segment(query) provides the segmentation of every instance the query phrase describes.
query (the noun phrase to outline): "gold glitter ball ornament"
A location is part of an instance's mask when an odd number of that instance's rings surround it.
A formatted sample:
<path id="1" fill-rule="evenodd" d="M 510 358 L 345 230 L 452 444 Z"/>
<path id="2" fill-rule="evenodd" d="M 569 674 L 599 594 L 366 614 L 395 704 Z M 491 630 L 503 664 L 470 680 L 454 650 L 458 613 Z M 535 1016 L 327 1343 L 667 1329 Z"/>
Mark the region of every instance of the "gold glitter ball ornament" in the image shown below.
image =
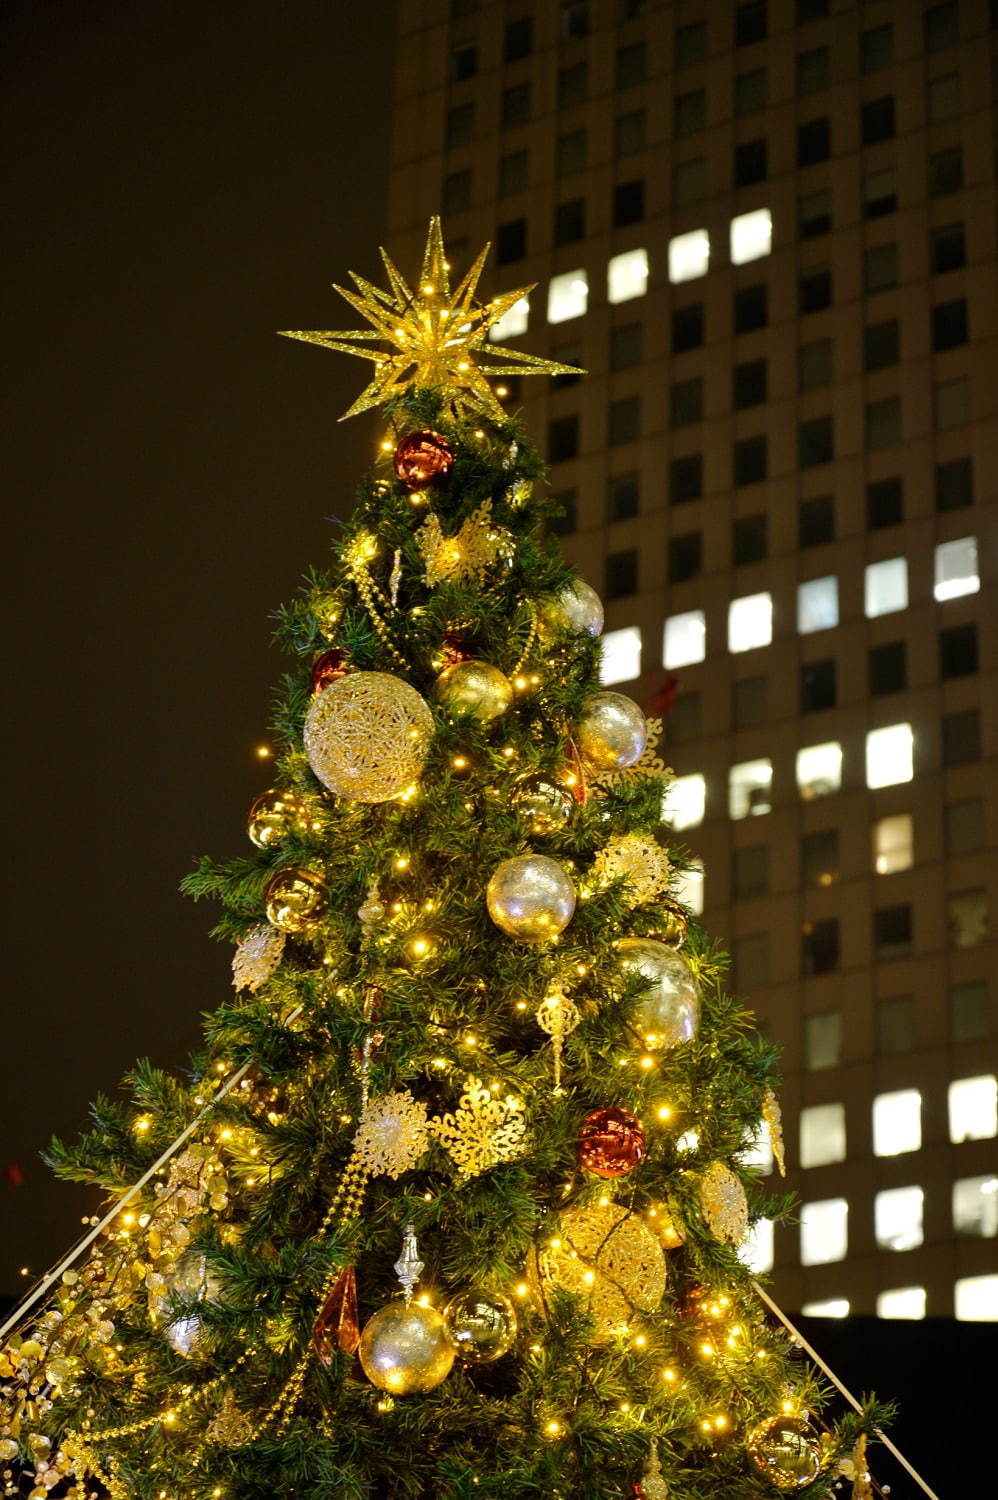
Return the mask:
<path id="1" fill-rule="evenodd" d="M 659 1307 L 666 1288 L 666 1258 L 661 1244 L 649 1226 L 637 1215 L 616 1203 L 598 1204 L 565 1210 L 560 1216 L 560 1230 L 537 1248 L 529 1267 L 542 1289 L 556 1287 L 582 1296 L 586 1308 L 595 1318 L 601 1335 L 609 1337 L 615 1330 L 628 1325 L 636 1314 L 653 1312 Z"/>
<path id="2" fill-rule="evenodd" d="M 472 1364 L 485 1364 L 499 1359 L 510 1349 L 516 1338 L 518 1324 L 514 1305 L 506 1295 L 489 1290 L 474 1289 L 457 1294 L 448 1304 L 444 1312 L 448 1336 L 461 1359 Z"/>
<path id="3" fill-rule="evenodd" d="M 328 896 L 324 880 L 319 873 L 301 868 L 289 868 L 277 872 L 269 882 L 266 891 L 266 912 L 269 923 L 287 933 L 301 934 L 313 927 L 324 915 L 328 906 Z"/>
<path id="4" fill-rule="evenodd" d="M 820 1448 L 815 1433 L 806 1419 L 790 1414 L 781 1414 L 764 1420 L 751 1429 L 746 1437 L 746 1450 L 752 1463 L 774 1488 L 780 1491 L 789 1492 L 811 1484 L 817 1477 L 821 1468 Z"/>
<path id="5" fill-rule="evenodd" d="M 446 667 L 435 681 L 433 694 L 452 717 L 470 717 L 485 723 L 500 717 L 508 711 L 513 701 L 513 688 L 509 680 L 501 670 L 490 663 L 479 660 L 471 660 Z"/>
<path id="6" fill-rule="evenodd" d="M 576 728 L 576 736 L 582 757 L 588 767 L 595 772 L 618 772 L 629 768 L 639 761 L 646 747 L 648 731 L 645 717 L 638 704 L 625 695 L 610 691 L 594 693 L 586 701 Z"/>
<path id="7" fill-rule="evenodd" d="M 256 798 L 250 809 L 247 824 L 247 831 L 252 844 L 261 849 L 271 848 L 294 833 L 302 834 L 308 831 L 311 821 L 309 810 L 303 799 L 290 790 L 270 789 Z"/>
<path id="8" fill-rule="evenodd" d="M 711 1162 L 702 1175 L 699 1186 L 700 1207 L 705 1223 L 715 1238 L 737 1246 L 742 1241 L 748 1228 L 749 1214 L 745 1189 L 736 1174 L 722 1161 Z"/>
<path id="9" fill-rule="evenodd" d="M 513 803 L 525 821 L 530 833 L 536 837 L 546 837 L 563 830 L 570 820 L 574 805 L 572 796 L 568 789 L 544 773 L 534 773 L 524 777 L 516 784 L 512 796 Z"/>
<path id="10" fill-rule="evenodd" d="M 625 979 L 640 977 L 644 988 L 632 1014 L 632 1021 L 638 1030 L 644 1046 L 650 1051 L 669 1049 L 692 1039 L 696 1032 L 700 1017 L 700 992 L 695 977 L 685 960 L 667 945 L 654 939 L 639 937 L 627 937 L 616 942 L 617 961 Z"/>
<path id="11" fill-rule="evenodd" d="M 537 943 L 551 939 L 564 931 L 575 912 L 576 894 L 572 880 L 559 864 L 546 856 L 532 854 L 504 860 L 496 869 L 487 886 L 487 906 L 492 920 L 508 935 L 520 942 Z"/>
<path id="12" fill-rule="evenodd" d="M 360 1363 L 369 1381 L 378 1388 L 395 1396 L 429 1392 L 442 1382 L 450 1372 L 456 1355 L 456 1350 L 448 1335 L 445 1318 L 437 1309 L 414 1302 L 407 1304 L 400 1300 L 383 1307 L 368 1320 L 362 1332 L 358 1349 Z"/>
<path id="13" fill-rule="evenodd" d="M 632 906 L 643 904 L 662 894 L 667 887 L 672 867 L 667 852 L 653 837 L 637 833 L 629 833 L 613 837 L 596 855 L 591 868 L 591 880 L 599 890 L 617 880 L 624 879 L 627 883 L 626 898 Z"/>
<path id="14" fill-rule="evenodd" d="M 249 930 L 240 941 L 232 960 L 233 984 L 237 991 L 245 989 L 254 994 L 275 971 L 281 962 L 286 942 L 286 933 L 268 923 L 258 925 Z"/>
<path id="15" fill-rule="evenodd" d="M 583 579 L 576 579 L 543 605 L 540 616 L 540 623 L 550 632 L 586 634 L 594 638 L 602 633 L 604 622 L 604 611 L 602 602 L 596 591 Z"/>
<path id="16" fill-rule="evenodd" d="M 313 698 L 305 720 L 304 743 L 309 764 L 320 781 L 333 793 L 367 803 L 378 803 L 394 799 L 420 778 L 433 731 L 432 712 L 418 692 L 401 678 L 382 672 L 356 672 L 333 682 Z"/>

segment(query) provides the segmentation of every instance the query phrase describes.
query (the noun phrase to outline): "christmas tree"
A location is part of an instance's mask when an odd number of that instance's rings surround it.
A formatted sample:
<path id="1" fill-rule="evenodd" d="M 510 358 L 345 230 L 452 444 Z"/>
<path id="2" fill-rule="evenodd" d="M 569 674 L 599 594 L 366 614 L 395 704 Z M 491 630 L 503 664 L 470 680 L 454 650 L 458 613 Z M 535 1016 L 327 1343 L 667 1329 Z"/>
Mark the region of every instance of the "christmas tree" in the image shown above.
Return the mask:
<path id="1" fill-rule="evenodd" d="M 362 332 L 293 335 L 374 360 L 374 378 L 350 411 L 384 408 L 387 436 L 332 558 L 281 617 L 280 635 L 295 662 L 277 697 L 275 779 L 249 812 L 253 857 L 199 865 L 186 890 L 222 902 L 218 937 L 235 942 L 234 997 L 207 1020 L 204 1048 L 185 1080 L 139 1065 L 127 1101 L 98 1100 L 85 1138 L 50 1148 L 58 1172 L 104 1189 L 112 1204 L 0 1352 L 0 1446 L 7 1495 L 174 1500 L 416 1500 L 755 1497 L 793 1491 L 826 1494 L 879 1419 L 873 1407 L 825 1428 L 821 1382 L 764 1308 L 738 1249 L 756 1219 L 788 1213 L 743 1159 L 764 1122 L 781 1157 L 773 1050 L 724 986 L 724 958 L 675 896 L 689 856 L 667 829 L 670 774 L 658 754 L 661 724 L 599 681 L 601 602 L 559 557 L 538 454 L 501 404 L 503 374 L 558 374 L 565 367 L 490 343 L 488 333 L 524 291 L 477 300 L 485 253 L 453 292 L 435 219 L 418 283 L 411 288 L 386 256 L 387 292 L 357 277 L 344 296 L 371 326 Z"/>

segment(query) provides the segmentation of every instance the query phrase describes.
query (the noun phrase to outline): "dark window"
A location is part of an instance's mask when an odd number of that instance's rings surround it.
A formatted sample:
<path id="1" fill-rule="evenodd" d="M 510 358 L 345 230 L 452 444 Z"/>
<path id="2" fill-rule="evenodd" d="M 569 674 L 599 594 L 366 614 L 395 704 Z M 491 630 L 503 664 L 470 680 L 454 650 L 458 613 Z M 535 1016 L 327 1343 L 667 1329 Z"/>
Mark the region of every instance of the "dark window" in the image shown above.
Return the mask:
<path id="1" fill-rule="evenodd" d="M 504 89 L 501 98 L 501 128 L 508 129 L 525 123 L 530 119 L 531 105 L 531 86 L 527 81 Z"/>
<path id="2" fill-rule="evenodd" d="M 620 0 L 620 6 L 621 18 L 626 21 L 636 19 L 646 13 L 648 6 L 648 0 Z"/>
<path id="3" fill-rule="evenodd" d="M 734 38 L 736 46 L 748 45 L 765 39 L 767 32 L 767 6 L 764 0 L 744 0 L 735 8 L 734 27 Z"/>
<path id="4" fill-rule="evenodd" d="M 638 552 L 633 548 L 607 555 L 605 567 L 605 596 L 609 601 L 634 594 L 638 586 Z"/>
<path id="5" fill-rule="evenodd" d="M 553 233 L 555 247 L 577 242 L 585 237 L 585 199 L 577 198 L 557 206 L 555 210 Z"/>
<path id="6" fill-rule="evenodd" d="M 796 19 L 798 24 L 803 24 L 826 17 L 829 12 L 829 0 L 797 0 L 796 9 Z"/>
<path id="7" fill-rule="evenodd" d="M 946 511 L 973 504 L 973 462 L 971 457 L 965 456 L 936 466 L 935 475 L 935 503 L 937 511 Z"/>
<path id="8" fill-rule="evenodd" d="M 865 293 L 870 294 L 892 288 L 897 284 L 898 268 L 897 245 L 894 241 L 868 249 L 863 252 L 863 287 Z"/>
<path id="9" fill-rule="evenodd" d="M 798 424 L 798 466 L 802 469 L 833 461 L 834 456 L 834 429 L 832 416 L 822 416 Z"/>
<path id="10" fill-rule="evenodd" d="M 863 145 L 870 145 L 893 137 L 895 133 L 895 103 L 893 95 L 888 95 L 865 103 L 861 106 L 861 121 L 860 125 L 861 141 Z"/>
<path id="11" fill-rule="evenodd" d="M 617 48 L 616 59 L 616 86 L 618 90 L 644 82 L 647 74 L 647 60 L 646 47 L 643 41 Z"/>
<path id="12" fill-rule="evenodd" d="M 610 476 L 607 487 L 607 520 L 612 522 L 634 518 L 639 512 L 640 488 L 638 473 L 631 472 L 625 474 Z"/>
<path id="13" fill-rule="evenodd" d="M 867 403 L 864 413 L 865 423 L 865 442 L 868 450 L 873 451 L 896 444 L 901 441 L 901 405 L 899 397 L 893 396 L 874 402 Z"/>
<path id="14" fill-rule="evenodd" d="M 987 981 L 972 981 L 952 987 L 950 994 L 952 1037 L 955 1042 L 964 1042 L 980 1040 L 989 1036 L 991 1031 L 990 1002 Z"/>
<path id="15" fill-rule="evenodd" d="M 700 737 L 702 730 L 702 700 L 699 691 L 681 691 L 668 717 L 670 738 L 673 743 L 686 742 Z"/>
<path id="16" fill-rule="evenodd" d="M 987 822 L 984 802 L 978 798 L 970 798 L 947 804 L 944 809 L 944 835 L 947 854 L 956 854 L 973 852 L 985 846 L 987 838 Z"/>
<path id="17" fill-rule="evenodd" d="M 450 7 L 450 13 L 453 18 L 458 18 L 475 13 L 479 8 L 480 0 L 451 0 Z"/>
<path id="18" fill-rule="evenodd" d="M 676 97 L 674 108 L 674 134 L 678 139 L 701 131 L 706 124 L 706 90 L 699 89 Z"/>
<path id="19" fill-rule="evenodd" d="M 829 117 L 821 117 L 799 126 L 797 132 L 797 164 L 801 167 L 815 164 L 827 160 L 831 152 L 831 134 Z"/>
<path id="20" fill-rule="evenodd" d="M 768 368 L 766 359 L 761 359 L 736 365 L 733 374 L 733 404 L 736 409 L 740 409 L 763 403 L 768 399 Z"/>
<path id="21" fill-rule="evenodd" d="M 735 566 L 754 563 L 766 559 L 768 547 L 768 532 L 767 517 L 765 512 L 748 517 L 736 518 L 732 525 L 732 561 Z"/>
<path id="22" fill-rule="evenodd" d="M 971 417 L 970 394 L 970 385 L 968 377 L 962 376 L 951 380 L 933 383 L 933 405 L 934 425 L 936 430 L 946 430 L 969 423 Z"/>
<path id="23" fill-rule="evenodd" d="M 879 1051 L 885 1054 L 898 1055 L 910 1052 L 914 1049 L 916 1037 L 914 1000 L 909 994 L 883 1000 L 877 1008 L 877 1042 Z"/>
<path id="24" fill-rule="evenodd" d="M 892 166 L 864 175 L 862 184 L 863 218 L 874 219 L 895 212 L 898 204 L 896 170 Z"/>
<path id="25" fill-rule="evenodd" d="M 743 187 L 759 181 L 765 180 L 768 174 L 767 160 L 768 155 L 766 138 L 760 138 L 734 147 L 734 187 Z"/>
<path id="26" fill-rule="evenodd" d="M 950 3 L 940 4 L 926 10 L 923 16 L 924 40 L 925 50 L 931 52 L 942 50 L 957 43 L 959 39 L 959 22 L 958 5 L 955 0 Z"/>
<path id="27" fill-rule="evenodd" d="M 955 146 L 931 155 L 928 162 L 928 191 L 930 197 L 946 196 L 964 187 L 962 147 Z"/>
<path id="28" fill-rule="evenodd" d="M 578 507 L 576 491 L 564 491 L 553 494 L 554 501 L 562 507 L 561 512 L 551 519 L 551 531 L 556 535 L 561 536 L 569 535 L 575 532 L 577 528 L 577 513 Z"/>
<path id="29" fill-rule="evenodd" d="M 445 144 L 447 148 L 461 147 L 470 143 L 474 136 L 475 106 L 470 102 L 451 107 L 447 112 L 445 134 Z"/>
<path id="30" fill-rule="evenodd" d="M 682 206 L 696 201 L 704 196 L 707 190 L 706 163 L 705 158 L 697 158 L 678 164 L 673 171 L 673 191 L 675 206 Z"/>
<path id="31" fill-rule="evenodd" d="M 838 830 L 833 828 L 804 834 L 801 839 L 801 867 L 802 883 L 806 886 L 828 886 L 838 880 L 840 869 L 839 840 Z"/>
<path id="32" fill-rule="evenodd" d="M 551 420 L 548 425 L 548 462 L 553 464 L 575 458 L 579 451 L 579 419 L 576 413 Z"/>
<path id="33" fill-rule="evenodd" d="M 961 112 L 961 98 L 960 75 L 956 72 L 930 80 L 927 86 L 927 117 L 930 124 L 940 123 L 958 116 Z"/>
<path id="34" fill-rule="evenodd" d="M 700 532 L 691 532 L 670 538 L 668 544 L 668 579 L 670 583 L 679 583 L 687 581 L 700 573 L 702 565 L 702 536 Z"/>
<path id="35" fill-rule="evenodd" d="M 588 64 L 584 61 L 559 70 L 558 78 L 557 103 L 560 110 L 585 102 L 588 96 Z"/>
<path id="36" fill-rule="evenodd" d="M 733 854 L 732 867 L 732 877 L 733 895 L 735 899 L 750 899 L 767 895 L 768 889 L 768 847 L 765 843 L 746 848 L 736 849 Z"/>
<path id="37" fill-rule="evenodd" d="M 442 202 L 445 213 L 451 214 L 465 211 L 470 207 L 472 190 L 472 174 L 470 168 L 445 175 L 443 185 Z"/>
<path id="38" fill-rule="evenodd" d="M 473 44 L 455 47 L 451 53 L 451 64 L 450 71 L 451 81 L 458 82 L 475 76 L 478 69 L 478 61 L 477 46 Z"/>
<path id="39" fill-rule="evenodd" d="M 527 252 L 527 221 L 522 217 L 500 225 L 497 230 L 496 241 L 497 264 L 507 264 L 523 258 Z"/>
<path id="40" fill-rule="evenodd" d="M 567 39 L 585 37 L 590 31 L 589 0 L 560 0 L 560 9 L 559 30 L 561 37 Z"/>
<path id="41" fill-rule="evenodd" d="M 875 910 L 873 914 L 873 940 L 874 956 L 876 960 L 888 960 L 905 956 L 911 952 L 913 937 L 912 908 L 908 903 Z"/>
<path id="42" fill-rule="evenodd" d="M 946 679 L 977 673 L 978 667 L 977 624 L 971 623 L 948 628 L 939 632 L 939 668 L 941 678 Z"/>
<path id="43" fill-rule="evenodd" d="M 866 509 L 867 527 L 872 530 L 899 524 L 903 519 L 903 488 L 900 476 L 891 476 L 880 480 L 868 483 L 866 489 Z"/>
<path id="44" fill-rule="evenodd" d="M 968 340 L 968 316 L 966 299 L 960 299 L 937 305 L 932 309 L 932 346 L 934 351 L 941 351 L 965 344 Z"/>
<path id="45" fill-rule="evenodd" d="M 678 458 L 672 459 L 670 463 L 670 477 L 669 498 L 670 504 L 679 504 L 701 498 L 703 490 L 703 467 L 702 454 L 691 454 Z"/>
<path id="46" fill-rule="evenodd" d="M 639 396 L 631 396 L 611 401 L 608 410 L 608 442 L 610 446 L 616 446 L 639 439 L 641 424 L 641 402 Z"/>
<path id="47" fill-rule="evenodd" d="M 678 68 L 703 61 L 706 56 L 706 23 L 702 21 L 677 27 L 675 34 L 675 61 Z"/>
<path id="48" fill-rule="evenodd" d="M 869 677 L 869 691 L 871 696 L 879 696 L 905 690 L 907 686 L 906 647 L 904 640 L 881 644 L 870 648 L 868 661 Z"/>
<path id="49" fill-rule="evenodd" d="M 763 932 L 736 937 L 733 944 L 732 959 L 734 980 L 740 990 L 749 990 L 766 985 L 770 982 L 769 933 Z"/>
<path id="50" fill-rule="evenodd" d="M 818 92 L 828 87 L 830 75 L 830 54 L 827 46 L 822 46 L 799 53 L 797 59 L 797 92 L 800 97 Z"/>
<path id="51" fill-rule="evenodd" d="M 800 710 L 802 714 L 816 712 L 835 707 L 837 695 L 836 690 L 836 663 L 834 659 L 827 659 L 816 662 L 803 664 L 800 669 Z"/>
<path id="52" fill-rule="evenodd" d="M 798 200 L 798 228 L 801 239 L 818 237 L 829 232 L 832 224 L 831 195 L 827 188 L 804 196 Z"/>
<path id="53" fill-rule="evenodd" d="M 832 273 L 829 267 L 819 267 L 800 273 L 798 302 L 800 314 L 805 315 L 822 310 L 830 306 L 832 301 Z"/>
<path id="54" fill-rule="evenodd" d="M 499 195 L 504 196 L 525 191 L 528 185 L 529 173 L 529 156 L 525 149 L 501 155 L 499 163 Z"/>
<path id="55" fill-rule="evenodd" d="M 831 383 L 833 376 L 833 344 L 831 339 L 823 339 L 798 347 L 798 390 L 803 391 L 819 388 Z"/>
<path id="56" fill-rule="evenodd" d="M 767 107 L 767 71 L 764 67 L 736 76 L 734 88 L 734 113 L 737 118 Z"/>
<path id="57" fill-rule="evenodd" d="M 612 328 L 610 336 L 610 368 L 614 371 L 632 367 L 642 361 L 642 325 L 638 322 Z"/>
<path id="58" fill-rule="evenodd" d="M 742 486 L 766 480 L 767 475 L 767 438 L 762 435 L 736 441 L 733 446 L 733 481 L 735 486 Z"/>
<path id="59" fill-rule="evenodd" d="M 959 222 L 932 230 L 930 234 L 930 266 L 933 274 L 942 274 L 966 266 L 965 228 L 963 223 Z"/>
<path id="60" fill-rule="evenodd" d="M 530 55 L 533 45 L 533 17 L 526 16 L 506 23 L 504 37 L 503 61 L 507 64 L 517 61 Z"/>
<path id="61" fill-rule="evenodd" d="M 564 343 L 558 343 L 551 352 L 554 359 L 559 363 L 573 367 L 578 371 L 581 366 L 583 358 L 583 344 L 577 340 L 572 340 Z M 579 384 L 581 377 L 580 372 L 555 376 L 552 384 L 559 389 L 566 388 Z"/>
<path id="62" fill-rule="evenodd" d="M 805 976 L 813 976 L 834 970 L 839 964 L 839 927 L 837 918 L 829 918 L 806 924 L 802 930 L 801 953 L 802 970 Z"/>
<path id="63" fill-rule="evenodd" d="M 976 761 L 981 758 L 980 714 L 976 708 L 943 715 L 941 722 L 941 741 L 942 763 L 944 768 Z"/>
<path id="64" fill-rule="evenodd" d="M 898 363 L 900 355 L 900 338 L 899 323 L 897 319 L 890 319 L 880 323 L 866 327 L 863 334 L 864 354 L 864 370 L 870 371 L 886 367 Z"/>
<path id="65" fill-rule="evenodd" d="M 860 65 L 862 74 L 871 73 L 891 65 L 893 61 L 893 26 L 888 23 L 862 32 L 860 36 Z"/>
<path id="66" fill-rule="evenodd" d="M 624 156 L 643 151 L 646 143 L 646 111 L 640 109 L 618 116 L 615 122 L 615 151 L 617 156 Z"/>
<path id="67" fill-rule="evenodd" d="M 613 227 L 625 227 L 644 218 L 645 210 L 645 184 L 643 180 L 636 180 L 615 186 L 613 193 Z"/>
<path id="68" fill-rule="evenodd" d="M 765 722 L 767 718 L 768 682 L 766 676 L 759 675 L 742 679 L 736 679 L 732 688 L 732 714 L 735 728 L 740 729 L 754 727 Z"/>
<path id="69" fill-rule="evenodd" d="M 670 391 L 670 425 L 674 428 L 702 421 L 703 411 L 703 381 L 701 377 L 694 377 L 687 380 L 673 384 Z"/>
<path id="70" fill-rule="evenodd" d="M 835 539 L 835 520 L 834 497 L 830 495 L 823 495 L 805 500 L 800 503 L 798 513 L 798 541 L 801 548 L 822 545 Z"/>
<path id="71" fill-rule="evenodd" d="M 587 162 L 587 132 L 583 129 L 559 135 L 556 145 L 556 175 L 562 177 L 585 169 Z"/>
<path id="72" fill-rule="evenodd" d="M 701 301 L 680 307 L 673 307 L 671 322 L 671 349 L 674 354 L 702 346 L 704 339 L 704 305 Z"/>
<path id="73" fill-rule="evenodd" d="M 766 326 L 768 319 L 768 292 L 765 282 L 734 290 L 733 311 L 734 330 L 736 334 L 752 331 Z"/>

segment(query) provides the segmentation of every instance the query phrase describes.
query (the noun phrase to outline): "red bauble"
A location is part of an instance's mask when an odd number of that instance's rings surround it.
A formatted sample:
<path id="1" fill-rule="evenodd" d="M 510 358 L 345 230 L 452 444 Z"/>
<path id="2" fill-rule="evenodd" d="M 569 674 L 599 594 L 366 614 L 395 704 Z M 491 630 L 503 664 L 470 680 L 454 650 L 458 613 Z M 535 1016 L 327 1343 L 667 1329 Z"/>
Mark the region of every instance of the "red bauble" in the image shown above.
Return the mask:
<path id="1" fill-rule="evenodd" d="M 444 668 L 454 665 L 458 665 L 474 659 L 474 652 L 467 647 L 462 633 L 457 631 L 448 631 L 444 633 L 441 655 Z"/>
<path id="2" fill-rule="evenodd" d="M 627 1111 L 614 1107 L 593 1111 L 585 1117 L 580 1128 L 577 1144 L 577 1152 L 580 1166 L 586 1171 L 602 1178 L 614 1178 L 626 1175 L 638 1165 L 645 1153 L 646 1137 L 640 1121 Z"/>
<path id="3" fill-rule="evenodd" d="M 440 434 L 431 430 L 420 430 L 409 434 L 401 440 L 395 451 L 393 463 L 397 478 L 408 489 L 413 490 L 428 485 L 438 485 L 444 483 L 450 475 L 454 462 L 454 453 L 448 441 Z"/>
<path id="4" fill-rule="evenodd" d="M 319 693 L 332 682 L 348 674 L 350 670 L 345 654 L 340 648 L 332 647 L 320 654 L 313 663 L 311 671 L 311 690 L 313 694 Z"/>

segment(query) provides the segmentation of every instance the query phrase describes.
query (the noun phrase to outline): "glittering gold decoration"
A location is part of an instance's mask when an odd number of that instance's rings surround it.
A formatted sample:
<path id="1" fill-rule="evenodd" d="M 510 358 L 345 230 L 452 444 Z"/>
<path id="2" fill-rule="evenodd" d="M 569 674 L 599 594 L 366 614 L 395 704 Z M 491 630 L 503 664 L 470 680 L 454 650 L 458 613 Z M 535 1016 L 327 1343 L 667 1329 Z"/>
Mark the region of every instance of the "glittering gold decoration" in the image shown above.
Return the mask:
<path id="1" fill-rule="evenodd" d="M 456 1355 L 455 1345 L 449 1339 L 444 1315 L 432 1306 L 396 1300 L 374 1313 L 363 1329 L 358 1349 L 360 1362 L 366 1376 L 378 1388 L 396 1396 L 430 1391 L 449 1375 Z"/>
<path id="2" fill-rule="evenodd" d="M 364 1111 L 354 1142 L 354 1148 L 363 1166 L 371 1176 L 386 1175 L 396 1179 L 405 1172 L 413 1169 L 429 1144 L 426 1103 L 418 1101 L 407 1091 L 397 1091 L 380 1097 L 369 1104 Z"/>
<path id="3" fill-rule="evenodd" d="M 668 1500 L 669 1490 L 662 1472 L 658 1451 L 657 1440 L 651 1440 L 648 1463 L 640 1483 L 641 1500 Z"/>
<path id="4" fill-rule="evenodd" d="M 538 1278 L 541 1294 L 545 1286 L 556 1286 L 582 1296 L 602 1335 L 609 1337 L 615 1329 L 628 1325 L 636 1313 L 650 1313 L 659 1307 L 666 1288 L 666 1260 L 661 1244 L 642 1218 L 616 1203 L 597 1203 L 588 1207 L 565 1210 L 560 1216 L 560 1231 L 539 1245 L 527 1268 L 534 1280 Z"/>
<path id="5" fill-rule="evenodd" d="M 814 1432 L 806 1418 L 788 1413 L 764 1419 L 746 1434 L 745 1445 L 749 1458 L 773 1488 L 784 1493 L 808 1486 L 817 1478 L 821 1467 L 820 1450 Z"/>
<path id="6" fill-rule="evenodd" d="M 786 1176 L 785 1147 L 782 1123 L 782 1111 L 778 1097 L 772 1088 L 768 1088 L 764 1094 L 762 1102 L 762 1117 L 768 1129 L 774 1158 L 781 1176 Z"/>
<path id="7" fill-rule="evenodd" d="M 527 1133 L 522 1102 L 514 1097 L 494 1092 L 476 1077 L 469 1077 L 456 1110 L 432 1121 L 430 1127 L 456 1166 L 459 1178 L 470 1179 L 501 1163 L 515 1160 L 527 1149 Z"/>
<path id="8" fill-rule="evenodd" d="M 433 717 L 423 698 L 404 680 L 382 672 L 358 672 L 335 681 L 313 699 L 306 718 L 305 747 L 312 770 L 331 792 L 371 804 L 390 800 L 404 792 L 420 775 L 433 731 Z"/>
<path id="9" fill-rule="evenodd" d="M 867 1457 L 867 1433 L 861 1433 L 850 1458 L 840 1462 L 840 1472 L 852 1481 L 850 1500 L 874 1500 L 875 1493 Z"/>
<path id="10" fill-rule="evenodd" d="M 659 718 L 646 719 L 647 737 L 645 748 L 637 761 L 624 771 L 600 771 L 594 776 L 599 786 L 607 789 L 624 783 L 630 778 L 637 776 L 648 776 L 664 778 L 672 774 L 662 759 L 656 753 L 663 729 L 663 721 Z"/>
<path id="11" fill-rule="evenodd" d="M 716 1161 L 709 1164 L 702 1176 L 699 1186 L 700 1205 L 705 1223 L 715 1238 L 736 1245 L 743 1239 L 748 1227 L 748 1206 L 744 1187 L 734 1172 L 724 1162 Z"/>
<path id="12" fill-rule="evenodd" d="M 231 1391 L 226 1391 L 221 1407 L 206 1432 L 206 1441 L 211 1444 L 232 1449 L 244 1446 L 251 1440 L 253 1425 L 250 1419 L 240 1408 Z"/>
<path id="13" fill-rule="evenodd" d="M 492 521 L 492 499 L 486 499 L 462 524 L 452 537 L 445 537 L 439 517 L 432 512 L 416 532 L 415 541 L 424 565 L 424 581 L 430 589 L 442 582 L 482 582 L 490 568 L 500 561 L 508 562 L 513 557 L 515 546 L 512 534 Z"/>
<path id="14" fill-rule="evenodd" d="M 618 879 L 626 879 L 628 888 L 624 898 L 630 905 L 639 905 L 650 901 L 667 890 L 671 871 L 671 864 L 666 850 L 652 837 L 638 833 L 628 833 L 612 838 L 597 854 L 592 864 L 590 878 L 596 889 L 602 889 Z"/>
<path id="15" fill-rule="evenodd" d="M 391 289 L 386 292 L 351 272 L 356 292 L 338 286 L 334 288 L 372 326 L 368 329 L 345 331 L 286 331 L 284 335 L 373 361 L 375 376 L 341 420 L 387 402 L 410 387 L 442 389 L 455 414 L 472 416 L 483 412 L 503 422 L 507 418 L 485 376 L 583 373 L 570 367 L 487 341 L 489 332 L 512 307 L 532 290 L 530 286 L 503 293 L 484 305 L 476 299 L 477 287 L 490 246 L 486 246 L 452 294 L 440 221 L 436 216 L 431 218 L 418 286 L 411 290 L 385 251 L 380 251 Z M 387 343 L 393 352 L 363 347 L 372 343 Z M 476 363 L 476 357 L 487 351 L 488 363 Z"/>
<path id="16" fill-rule="evenodd" d="M 558 985 L 550 989 L 541 1002 L 536 1013 L 537 1024 L 552 1037 L 555 1093 L 561 1094 L 561 1070 L 564 1039 L 578 1026 L 581 1018 L 578 1008 Z"/>
<path id="17" fill-rule="evenodd" d="M 245 989 L 255 993 L 273 973 L 280 964 L 286 941 L 286 933 L 268 924 L 259 924 L 246 933 L 239 943 L 232 960 L 233 985 L 238 990 Z"/>

